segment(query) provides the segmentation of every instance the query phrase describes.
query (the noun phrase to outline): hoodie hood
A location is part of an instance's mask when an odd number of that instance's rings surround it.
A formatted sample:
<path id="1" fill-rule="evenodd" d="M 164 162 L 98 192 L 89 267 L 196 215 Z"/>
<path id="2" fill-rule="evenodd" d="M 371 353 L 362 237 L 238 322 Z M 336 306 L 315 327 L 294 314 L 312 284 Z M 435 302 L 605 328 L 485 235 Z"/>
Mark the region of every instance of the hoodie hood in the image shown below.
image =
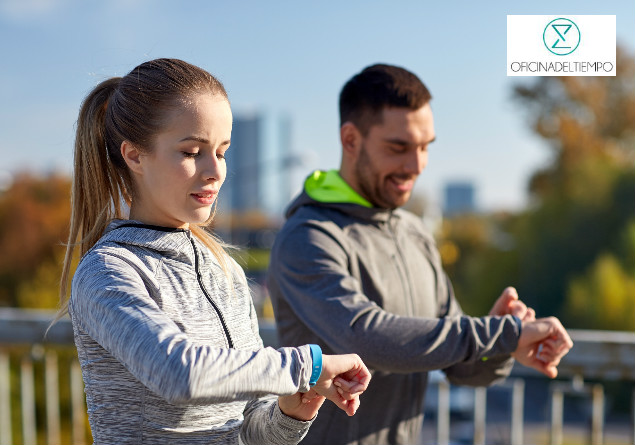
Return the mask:
<path id="1" fill-rule="evenodd" d="M 305 180 L 304 186 L 304 190 L 310 197 L 319 202 L 330 203 L 346 203 L 357 204 L 369 208 L 373 207 L 371 203 L 358 194 L 349 184 L 344 181 L 337 170 L 324 171 L 316 170 Z"/>
<path id="2" fill-rule="evenodd" d="M 191 239 L 196 239 L 196 237 L 191 236 L 190 231 L 185 229 L 173 228 L 151 225 L 133 220 L 125 220 L 117 219 L 110 222 L 106 229 L 104 234 L 95 246 L 107 243 L 113 243 L 129 247 L 134 246 L 139 248 L 152 250 L 164 256 L 177 259 L 188 262 L 192 261 L 192 256 Z"/>
<path id="3" fill-rule="evenodd" d="M 393 215 L 399 213 L 389 209 L 375 207 L 368 201 L 356 192 L 351 186 L 346 183 L 336 169 L 325 171 L 317 170 L 310 174 L 305 181 L 303 191 L 289 206 L 285 214 L 287 219 L 304 206 L 328 207 L 357 218 L 371 222 L 386 222 Z"/>

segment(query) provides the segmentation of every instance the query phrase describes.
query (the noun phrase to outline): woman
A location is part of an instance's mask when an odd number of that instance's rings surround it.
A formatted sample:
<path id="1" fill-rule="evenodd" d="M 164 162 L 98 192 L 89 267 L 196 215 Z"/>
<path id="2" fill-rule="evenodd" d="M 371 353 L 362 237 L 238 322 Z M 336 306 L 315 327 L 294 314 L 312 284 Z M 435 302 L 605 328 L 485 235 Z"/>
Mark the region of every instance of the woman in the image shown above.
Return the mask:
<path id="1" fill-rule="evenodd" d="M 244 272 L 202 226 L 211 219 L 212 209 L 226 174 L 224 155 L 230 144 L 232 117 L 227 95 L 221 83 L 206 71 L 180 60 L 160 59 L 141 64 L 125 76 L 102 81 L 84 100 L 77 123 L 71 226 L 62 279 L 62 311 L 70 313 L 85 384 L 89 418 L 95 444 L 117 443 L 222 444 L 296 444 L 301 440 L 326 397 L 353 416 L 371 376 L 357 355 L 323 356 L 316 345 L 279 349 L 263 348 Z M 74 248 L 78 246 L 82 257 L 72 280 L 70 299 L 65 300 Z M 123 202 L 129 206 L 129 219 L 124 218 Z"/>

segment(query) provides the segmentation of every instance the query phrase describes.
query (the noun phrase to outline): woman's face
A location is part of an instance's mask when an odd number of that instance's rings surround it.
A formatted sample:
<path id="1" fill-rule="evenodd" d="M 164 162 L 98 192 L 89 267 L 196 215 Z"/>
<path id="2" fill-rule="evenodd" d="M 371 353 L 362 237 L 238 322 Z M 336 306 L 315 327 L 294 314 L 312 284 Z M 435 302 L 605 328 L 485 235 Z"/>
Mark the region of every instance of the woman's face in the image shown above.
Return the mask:
<path id="1" fill-rule="evenodd" d="M 135 184 L 135 193 L 130 212 L 130 218 L 154 225 L 169 227 L 187 228 L 190 223 L 202 223 L 209 219 L 212 208 L 226 175 L 225 152 L 229 148 L 232 128 L 232 115 L 228 101 L 220 95 L 201 94 L 169 115 L 165 129 L 155 136 L 150 153 L 138 155 L 138 163 L 132 167 Z"/>

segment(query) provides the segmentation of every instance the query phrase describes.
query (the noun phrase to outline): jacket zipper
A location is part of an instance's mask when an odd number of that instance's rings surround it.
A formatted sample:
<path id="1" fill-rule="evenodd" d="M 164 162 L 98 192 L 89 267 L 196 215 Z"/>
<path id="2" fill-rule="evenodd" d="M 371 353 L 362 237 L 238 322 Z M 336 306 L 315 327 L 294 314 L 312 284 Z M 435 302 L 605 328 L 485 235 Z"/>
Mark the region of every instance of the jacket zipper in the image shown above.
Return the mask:
<path id="1" fill-rule="evenodd" d="M 388 224 L 389 230 L 395 244 L 398 256 L 400 261 L 397 263 L 397 267 L 403 275 L 405 283 L 407 295 L 405 303 L 408 311 L 408 315 L 413 316 L 414 314 L 412 288 L 409 274 L 407 269 L 407 265 L 404 258 L 403 253 L 399 245 L 397 237 L 393 228 L 393 217 L 392 212 L 388 220 Z"/>
<path id="2" fill-rule="evenodd" d="M 202 275 L 199 269 L 199 257 L 198 250 L 193 239 L 192 238 L 190 233 L 188 232 L 189 239 L 194 251 L 195 261 L 195 269 L 199 285 L 205 296 L 212 306 L 216 312 L 219 318 L 225 334 L 228 344 L 228 348 L 234 348 L 233 342 L 231 338 L 230 333 L 222 313 L 217 305 L 213 300 L 206 289 L 202 280 Z"/>

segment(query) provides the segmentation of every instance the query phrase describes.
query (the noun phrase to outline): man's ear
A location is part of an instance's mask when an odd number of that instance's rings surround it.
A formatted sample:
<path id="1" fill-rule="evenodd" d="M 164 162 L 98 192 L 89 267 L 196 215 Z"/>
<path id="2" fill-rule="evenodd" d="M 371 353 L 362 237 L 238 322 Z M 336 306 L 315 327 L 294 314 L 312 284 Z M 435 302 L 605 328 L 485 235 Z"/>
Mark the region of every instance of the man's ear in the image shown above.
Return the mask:
<path id="1" fill-rule="evenodd" d="M 130 142 L 125 139 L 122 143 L 120 148 L 121 154 L 129 169 L 134 172 L 140 174 L 142 173 L 141 158 L 141 152 Z"/>
<path id="2" fill-rule="evenodd" d="M 340 128 L 340 136 L 344 157 L 347 157 L 351 159 L 356 159 L 362 144 L 362 140 L 363 138 L 359 130 L 356 125 L 349 121 L 346 121 Z"/>

